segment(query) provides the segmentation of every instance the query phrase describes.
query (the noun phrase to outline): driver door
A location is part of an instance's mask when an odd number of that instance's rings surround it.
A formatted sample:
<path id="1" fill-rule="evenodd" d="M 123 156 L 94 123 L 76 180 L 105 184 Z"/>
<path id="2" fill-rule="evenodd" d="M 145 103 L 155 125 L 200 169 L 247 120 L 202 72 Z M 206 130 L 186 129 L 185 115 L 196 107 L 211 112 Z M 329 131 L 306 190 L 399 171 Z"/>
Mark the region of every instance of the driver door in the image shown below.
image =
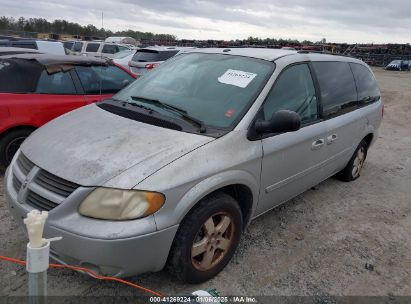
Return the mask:
<path id="1" fill-rule="evenodd" d="M 262 213 L 299 194 L 320 182 L 327 177 L 321 167 L 327 158 L 325 144 L 326 130 L 325 122 L 320 119 L 317 94 L 311 74 L 311 70 L 308 63 L 300 63 L 289 66 L 282 71 L 270 92 L 263 106 L 264 119 L 269 120 L 274 112 L 281 110 L 292 110 L 299 114 L 302 122 L 301 129 L 297 131 L 280 134 L 266 134 L 262 140 L 263 152 L 260 195 L 257 213 Z"/>

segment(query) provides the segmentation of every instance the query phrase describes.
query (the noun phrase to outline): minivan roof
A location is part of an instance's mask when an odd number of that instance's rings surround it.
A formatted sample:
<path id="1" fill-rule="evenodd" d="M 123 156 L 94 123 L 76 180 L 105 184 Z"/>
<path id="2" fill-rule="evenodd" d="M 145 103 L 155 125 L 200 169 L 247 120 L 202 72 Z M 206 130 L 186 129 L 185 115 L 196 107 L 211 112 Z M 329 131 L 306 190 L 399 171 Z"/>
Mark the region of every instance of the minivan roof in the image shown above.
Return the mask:
<path id="1" fill-rule="evenodd" d="M 139 49 L 139 51 L 144 50 L 142 51 L 147 50 L 164 51 L 173 51 L 173 50 L 177 51 L 181 51 L 197 49 L 196 47 L 186 47 L 168 46 L 149 46 L 151 47 L 147 47 Z"/>
<path id="2" fill-rule="evenodd" d="M 41 52 L 35 49 L 24 48 L 12 47 L 0 47 L 0 56 L 16 54 L 33 53 L 41 53 Z"/>
<path id="3" fill-rule="evenodd" d="M 295 50 L 281 49 L 255 48 L 195 48 L 197 49 L 185 50 L 184 49 L 183 53 L 189 53 L 194 52 L 199 53 L 203 53 L 224 54 L 241 56 L 250 57 L 261 59 L 269 61 L 273 61 L 281 57 L 295 55 L 305 56 L 306 60 L 317 61 L 341 61 L 350 62 L 363 63 L 362 61 L 351 57 L 320 53 L 299 52 Z"/>

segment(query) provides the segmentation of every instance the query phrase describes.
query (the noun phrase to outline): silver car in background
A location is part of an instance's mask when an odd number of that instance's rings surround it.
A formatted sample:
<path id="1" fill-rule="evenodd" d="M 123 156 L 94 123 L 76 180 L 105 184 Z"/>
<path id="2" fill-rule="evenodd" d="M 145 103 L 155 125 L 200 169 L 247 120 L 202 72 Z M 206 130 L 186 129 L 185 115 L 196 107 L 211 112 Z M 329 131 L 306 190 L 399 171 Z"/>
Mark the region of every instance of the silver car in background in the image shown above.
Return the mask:
<path id="1" fill-rule="evenodd" d="M 373 74 L 367 65 L 357 59 L 321 54 L 300 53 L 290 50 L 248 49 L 197 49 L 174 57 L 121 91 L 110 100 L 90 105 L 64 115 L 34 132 L 24 143 L 5 174 L 6 197 L 15 218 L 22 226 L 22 217 L 33 208 L 50 211 L 45 230 L 45 237 L 63 236 L 63 240 L 52 244 L 51 251 L 54 259 L 63 263 L 87 267 L 105 275 L 128 276 L 167 268 L 180 279 L 192 283 L 203 282 L 218 274 L 230 260 L 239 242 L 242 232 L 253 219 L 334 175 L 345 181 L 353 181 L 359 177 L 369 148 L 378 136 L 383 110 L 383 103 Z"/>
<path id="2" fill-rule="evenodd" d="M 138 76 L 140 76 L 151 70 L 170 58 L 171 58 L 184 51 L 196 48 L 192 47 L 159 47 L 149 47 L 140 49 L 136 52 L 132 58 L 129 63 L 130 69 L 131 72 Z"/>
<path id="3" fill-rule="evenodd" d="M 118 65 L 119 65 L 128 70 L 131 71 L 130 68 L 129 63 L 132 58 L 136 52 L 136 50 L 126 50 L 115 54 L 112 58 L 113 62 Z"/>

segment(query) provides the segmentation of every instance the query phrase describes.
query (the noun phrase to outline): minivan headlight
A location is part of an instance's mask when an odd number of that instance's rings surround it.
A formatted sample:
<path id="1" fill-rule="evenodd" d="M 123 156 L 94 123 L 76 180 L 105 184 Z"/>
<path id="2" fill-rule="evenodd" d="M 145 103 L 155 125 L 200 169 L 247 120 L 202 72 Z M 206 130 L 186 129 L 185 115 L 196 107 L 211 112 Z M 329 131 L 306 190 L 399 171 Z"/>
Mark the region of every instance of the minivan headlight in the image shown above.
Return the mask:
<path id="1" fill-rule="evenodd" d="M 100 187 L 102 188 L 97 188 L 87 196 L 85 200 L 80 204 L 79 211 L 80 214 L 86 216 L 99 219 L 112 220 L 129 220 L 141 218 L 153 214 L 162 207 L 165 201 L 165 197 L 162 193 L 133 190 L 125 190 Z"/>

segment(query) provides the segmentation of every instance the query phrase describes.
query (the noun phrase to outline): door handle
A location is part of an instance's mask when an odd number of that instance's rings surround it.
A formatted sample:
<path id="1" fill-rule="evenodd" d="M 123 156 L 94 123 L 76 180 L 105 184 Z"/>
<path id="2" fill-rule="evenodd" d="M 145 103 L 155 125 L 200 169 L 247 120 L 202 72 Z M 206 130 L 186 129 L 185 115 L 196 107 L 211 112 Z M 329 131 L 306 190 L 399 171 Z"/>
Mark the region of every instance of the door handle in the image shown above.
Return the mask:
<path id="1" fill-rule="evenodd" d="M 338 139 L 338 138 L 337 134 L 334 134 L 330 135 L 326 138 L 327 144 L 331 144 Z"/>
<path id="2" fill-rule="evenodd" d="M 320 138 L 322 139 L 318 139 L 312 143 L 312 145 L 311 149 L 313 150 L 317 150 L 321 148 L 323 145 L 324 147 L 324 143 L 325 143 L 324 139 Z"/>

